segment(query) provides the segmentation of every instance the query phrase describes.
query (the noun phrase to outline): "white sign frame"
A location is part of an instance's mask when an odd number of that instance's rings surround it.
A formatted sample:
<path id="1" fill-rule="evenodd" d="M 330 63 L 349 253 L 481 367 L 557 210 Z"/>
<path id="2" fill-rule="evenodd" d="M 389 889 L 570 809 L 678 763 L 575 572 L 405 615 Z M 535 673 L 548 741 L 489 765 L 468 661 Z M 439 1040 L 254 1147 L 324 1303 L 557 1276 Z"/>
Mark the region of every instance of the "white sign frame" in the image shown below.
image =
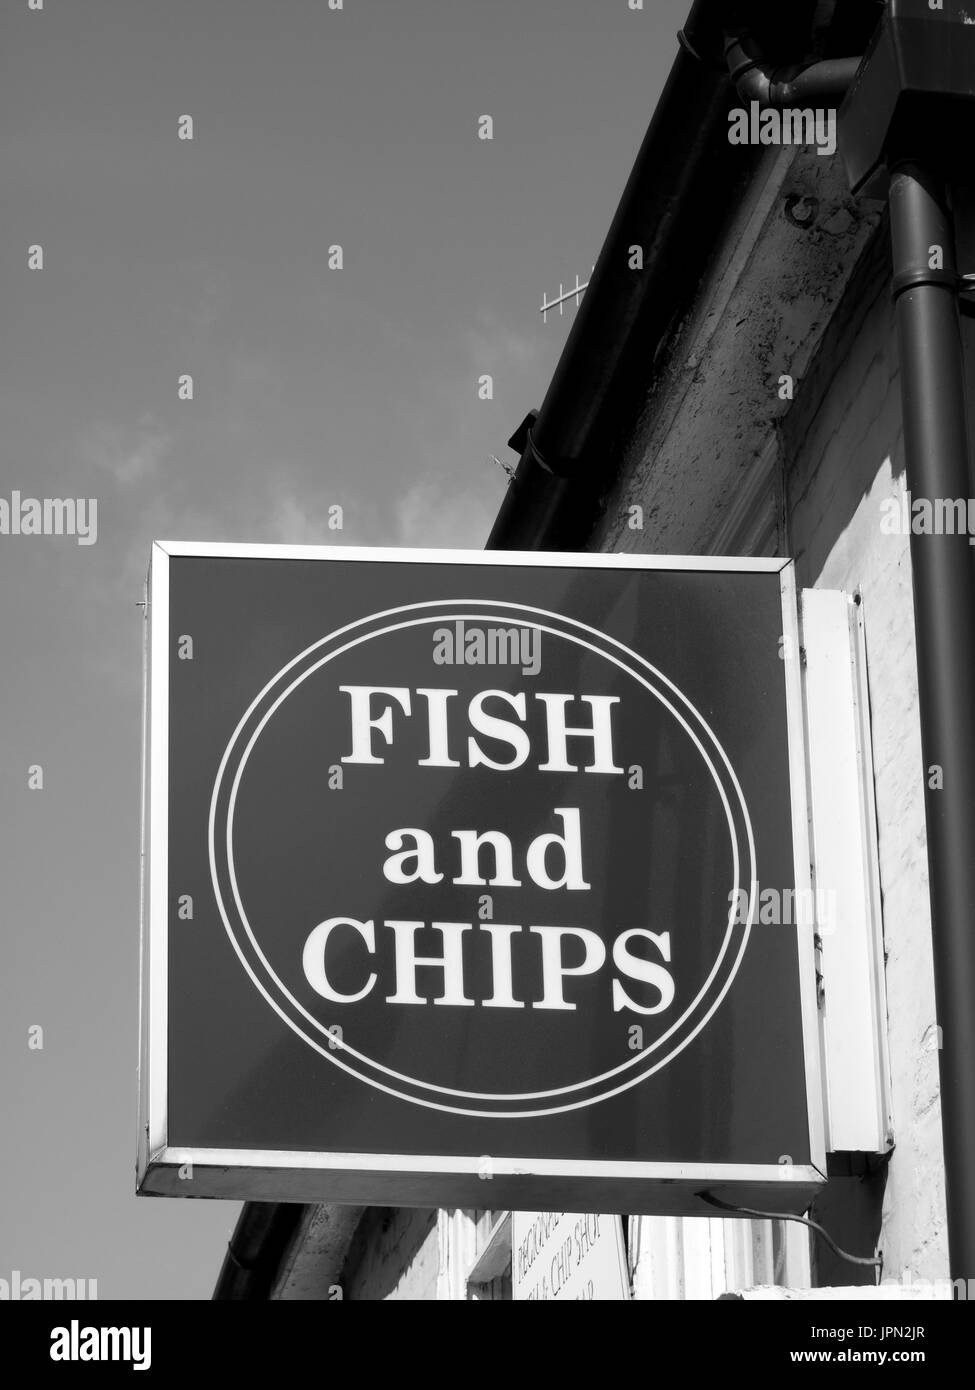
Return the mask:
<path id="1" fill-rule="evenodd" d="M 138 1194 L 303 1202 L 378 1202 L 385 1191 L 401 1205 L 467 1206 L 471 1180 L 483 1176 L 483 1156 L 333 1153 L 187 1148 L 169 1145 L 167 1119 L 168 817 L 169 559 L 175 556 L 417 564 L 525 566 L 685 572 L 778 574 L 780 582 L 796 893 L 806 899 L 811 891 L 807 785 L 796 583 L 793 562 L 781 558 L 695 557 L 594 553 L 473 551 L 183 542 L 154 542 L 146 593 L 146 694 L 143 716 L 143 786 L 140 999 L 139 1132 L 136 1187 Z M 556 1183 L 565 1210 L 638 1214 L 721 1215 L 698 1196 L 702 1189 L 732 1205 L 747 1183 L 750 1197 L 784 1213 L 804 1211 L 825 1182 L 826 1160 L 820 1029 L 817 1017 L 813 925 L 799 922 L 799 977 L 811 1164 L 716 1164 L 531 1159 L 517 1153 L 491 1156 L 491 1206 L 544 1209 Z"/>

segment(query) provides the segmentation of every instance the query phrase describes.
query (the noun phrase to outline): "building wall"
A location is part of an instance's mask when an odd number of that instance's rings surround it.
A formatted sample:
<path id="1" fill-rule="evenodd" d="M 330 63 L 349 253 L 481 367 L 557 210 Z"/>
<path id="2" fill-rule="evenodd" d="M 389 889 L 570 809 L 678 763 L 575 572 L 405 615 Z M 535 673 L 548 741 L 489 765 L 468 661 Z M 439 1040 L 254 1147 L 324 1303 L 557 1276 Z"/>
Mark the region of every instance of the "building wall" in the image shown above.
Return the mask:
<path id="1" fill-rule="evenodd" d="M 831 325 L 816 362 L 782 428 L 789 541 L 800 585 L 861 593 L 866 628 L 881 881 L 883 893 L 888 1018 L 895 1153 L 889 1169 L 882 1242 L 886 1278 L 942 1279 L 948 1270 L 934 993 L 909 538 L 881 532 L 881 503 L 905 489 L 896 336 L 889 291 L 886 237 L 881 233 L 862 262 L 843 309 Z"/>
<path id="2" fill-rule="evenodd" d="M 344 1299 L 356 1301 L 375 1301 L 390 1300 L 429 1301 L 437 1298 L 440 1261 L 437 1211 L 425 1209 L 370 1208 L 365 1212 L 354 1237 L 343 1269 L 342 1282 Z"/>
<path id="3" fill-rule="evenodd" d="M 369 1208 L 363 1211 L 340 1273 L 343 1299 L 357 1301 L 405 1300 L 412 1301 L 452 1300 L 506 1301 L 511 1299 L 510 1260 L 510 1224 L 505 1213 L 491 1211 Z M 503 1238 L 498 1247 L 490 1244 L 500 1224 Z"/>

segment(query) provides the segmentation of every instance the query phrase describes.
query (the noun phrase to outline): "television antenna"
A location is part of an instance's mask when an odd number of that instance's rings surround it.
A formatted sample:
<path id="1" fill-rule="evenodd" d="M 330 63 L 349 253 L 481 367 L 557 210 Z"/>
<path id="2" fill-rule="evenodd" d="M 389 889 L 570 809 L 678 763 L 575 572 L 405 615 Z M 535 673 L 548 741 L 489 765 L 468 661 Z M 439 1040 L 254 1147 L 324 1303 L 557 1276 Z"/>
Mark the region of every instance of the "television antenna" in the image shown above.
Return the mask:
<path id="1" fill-rule="evenodd" d="M 560 283 L 558 296 L 549 302 L 543 293 L 543 302 L 539 310 L 543 317 L 543 323 L 547 323 L 548 313 L 558 307 L 560 317 L 564 314 L 565 303 L 574 297 L 577 308 L 580 303 L 582 294 L 588 287 L 591 282 L 591 278 L 584 283 L 580 283 L 578 273 L 575 278 L 575 285 L 568 290 Z M 594 270 L 594 265 L 591 269 L 591 275 Z"/>

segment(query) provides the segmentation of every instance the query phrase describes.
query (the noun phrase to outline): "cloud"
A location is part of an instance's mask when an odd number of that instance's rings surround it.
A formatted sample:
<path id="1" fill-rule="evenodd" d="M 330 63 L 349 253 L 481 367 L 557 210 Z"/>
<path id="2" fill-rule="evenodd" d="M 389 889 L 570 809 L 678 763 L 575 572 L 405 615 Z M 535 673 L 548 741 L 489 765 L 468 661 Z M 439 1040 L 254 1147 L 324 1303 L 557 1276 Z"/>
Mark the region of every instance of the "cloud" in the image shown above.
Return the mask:
<path id="1" fill-rule="evenodd" d="M 291 493 L 274 497 L 267 522 L 268 540 L 273 543 L 322 545 L 344 543 L 344 523 L 342 530 L 337 531 L 329 526 L 331 503 L 303 500 Z"/>
<path id="2" fill-rule="evenodd" d="M 170 451 L 171 437 L 147 415 L 134 427 L 102 423 L 93 428 L 84 445 L 85 455 L 95 466 L 109 473 L 119 486 L 132 486 L 143 482 L 154 476 Z"/>
<path id="3" fill-rule="evenodd" d="M 475 326 L 466 331 L 466 344 L 471 360 L 486 370 L 497 373 L 507 371 L 513 376 L 526 376 L 530 378 L 540 371 L 548 355 L 548 345 L 537 331 L 527 332 L 504 323 L 493 310 L 481 307 L 475 313 Z"/>
<path id="4" fill-rule="evenodd" d="M 483 549 L 495 518 L 497 503 L 472 492 L 445 495 L 443 485 L 424 480 L 410 488 L 396 507 L 396 543 L 403 546 L 436 548 Z"/>

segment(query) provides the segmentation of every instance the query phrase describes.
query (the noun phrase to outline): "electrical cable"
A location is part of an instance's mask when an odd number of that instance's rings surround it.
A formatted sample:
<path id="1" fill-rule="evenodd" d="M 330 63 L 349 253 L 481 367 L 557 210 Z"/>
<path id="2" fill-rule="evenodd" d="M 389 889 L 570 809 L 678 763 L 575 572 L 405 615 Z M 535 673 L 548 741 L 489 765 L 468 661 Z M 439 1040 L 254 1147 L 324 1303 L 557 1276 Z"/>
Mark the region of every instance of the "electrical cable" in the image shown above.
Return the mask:
<path id="1" fill-rule="evenodd" d="M 700 1198 L 710 1205 L 733 1214 L 762 1219 L 777 1220 L 791 1220 L 804 1225 L 817 1232 L 828 1246 L 838 1257 L 851 1264 L 881 1269 L 883 1264 L 882 1257 L 869 1258 L 852 1255 L 840 1248 L 825 1229 L 818 1223 L 808 1218 L 788 1213 L 763 1211 L 731 1205 L 707 1193 L 699 1193 Z"/>

